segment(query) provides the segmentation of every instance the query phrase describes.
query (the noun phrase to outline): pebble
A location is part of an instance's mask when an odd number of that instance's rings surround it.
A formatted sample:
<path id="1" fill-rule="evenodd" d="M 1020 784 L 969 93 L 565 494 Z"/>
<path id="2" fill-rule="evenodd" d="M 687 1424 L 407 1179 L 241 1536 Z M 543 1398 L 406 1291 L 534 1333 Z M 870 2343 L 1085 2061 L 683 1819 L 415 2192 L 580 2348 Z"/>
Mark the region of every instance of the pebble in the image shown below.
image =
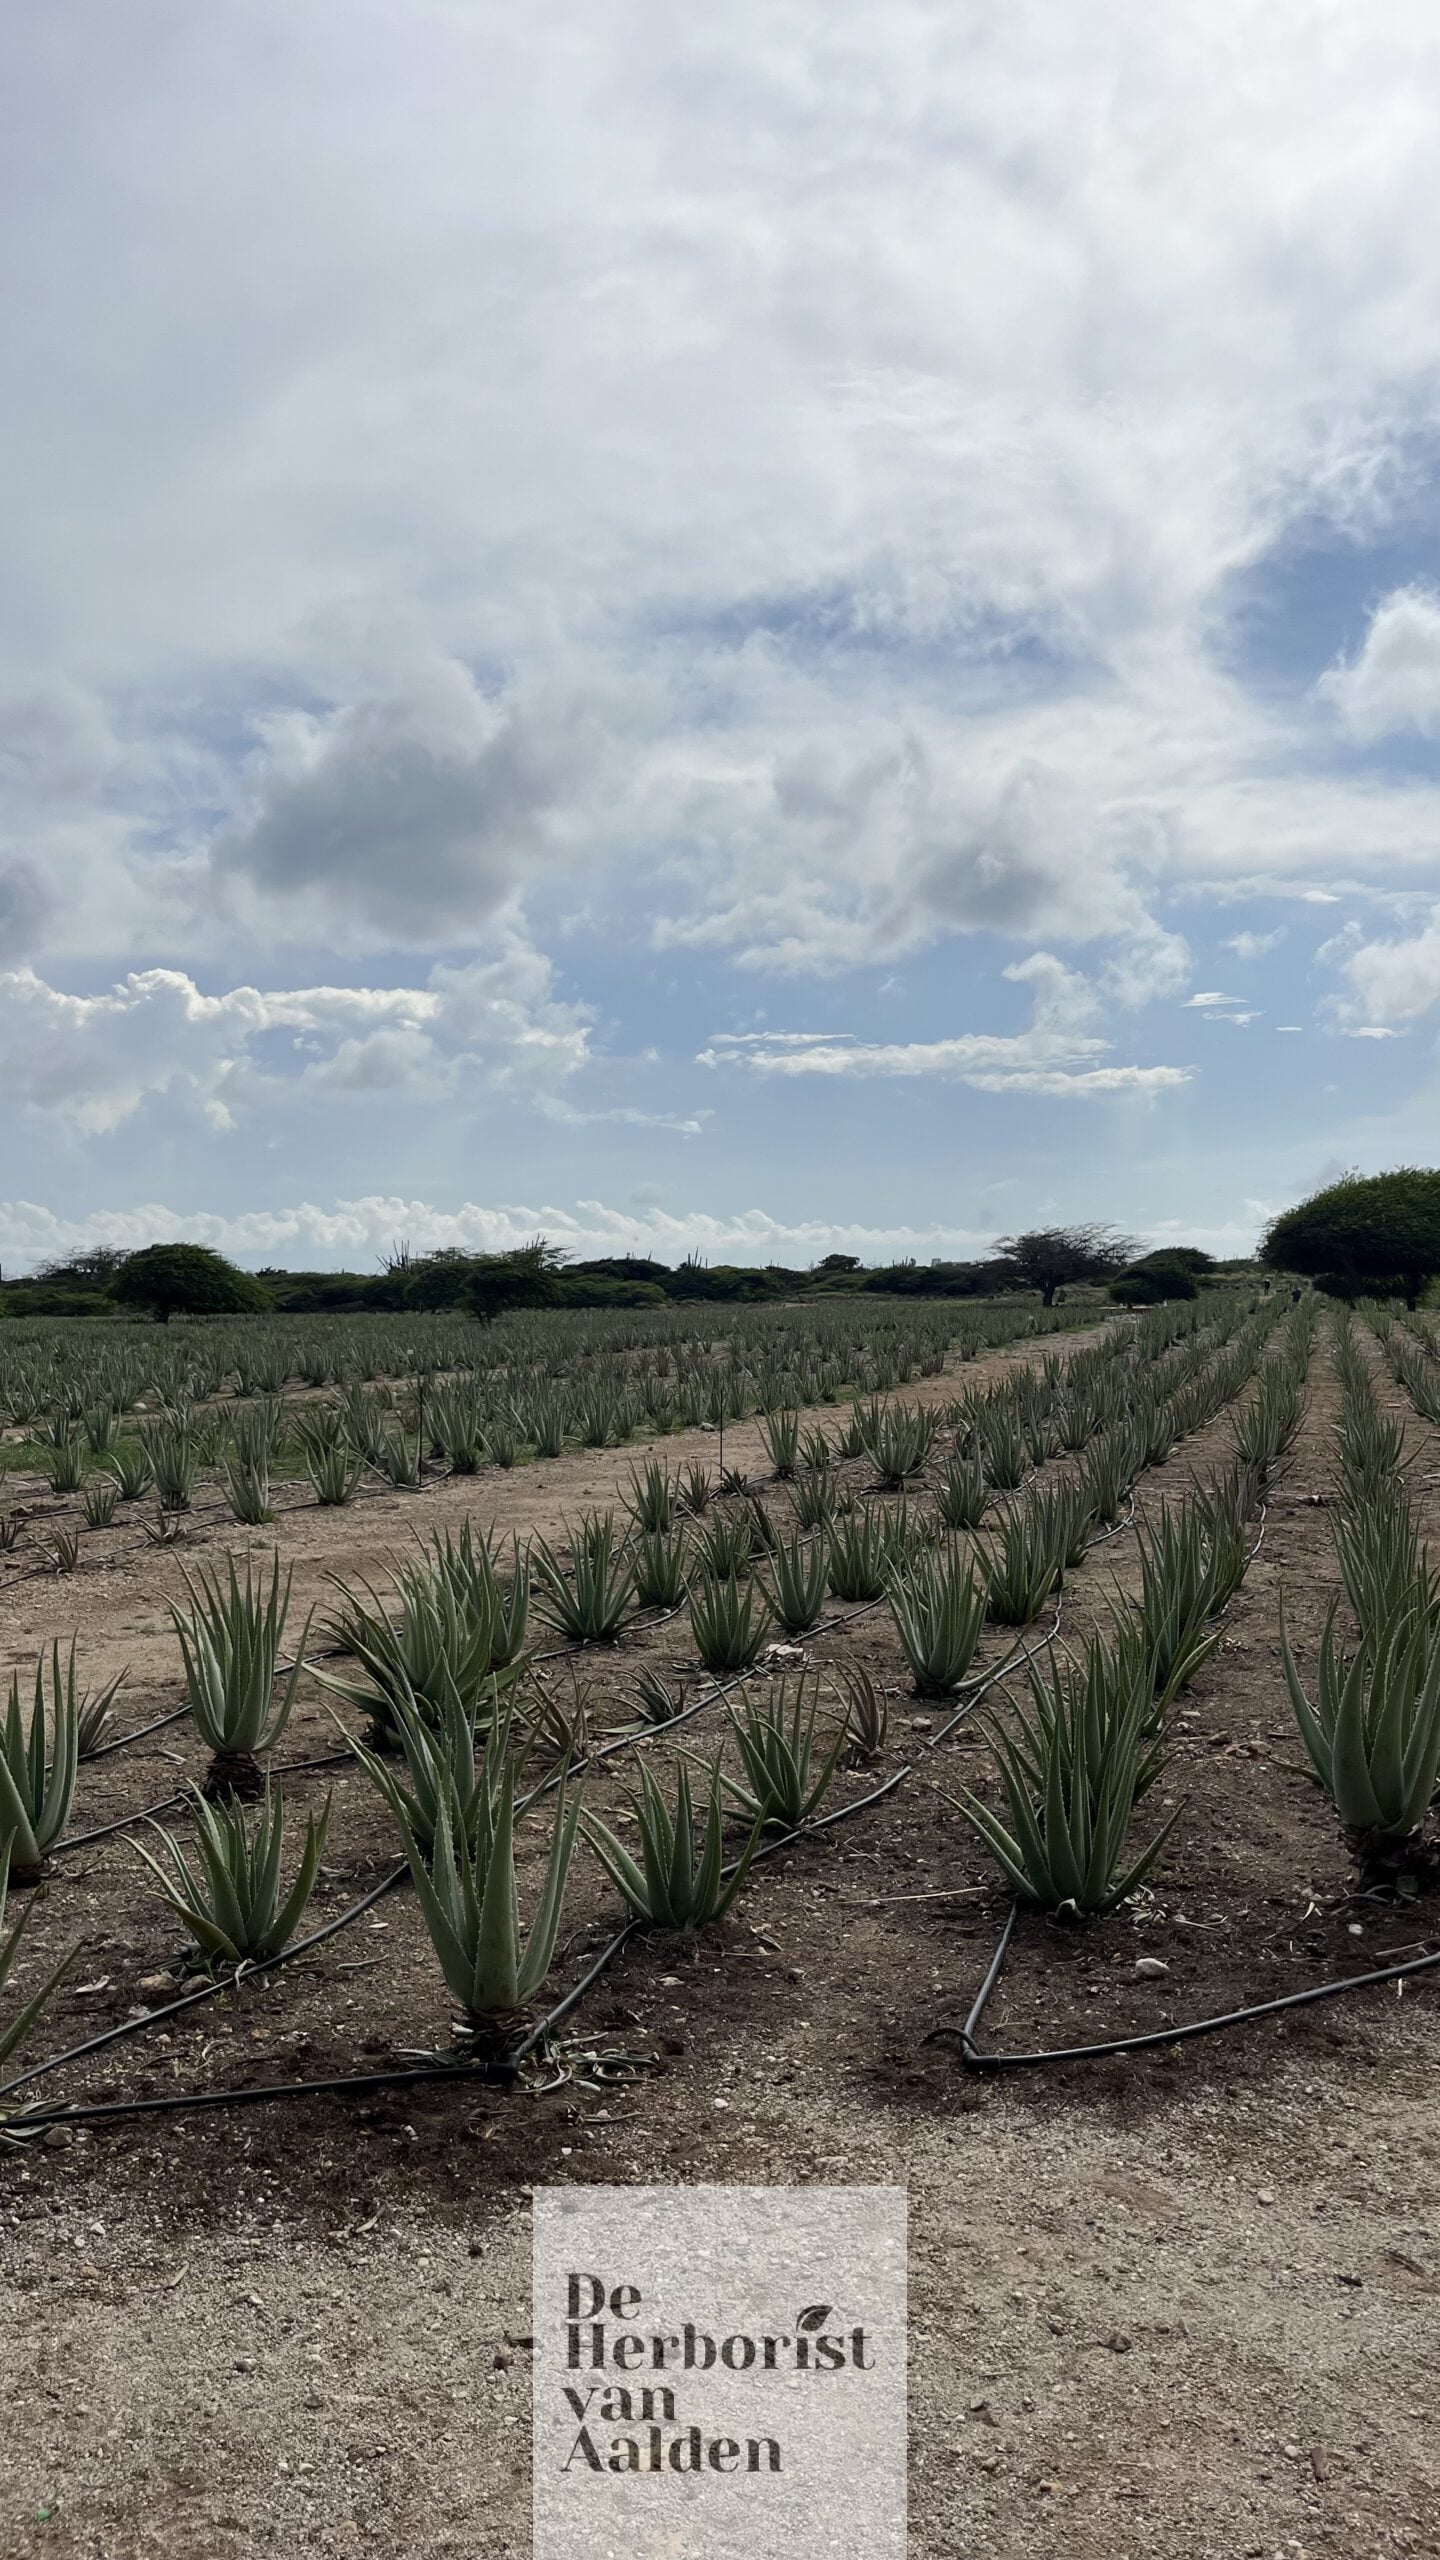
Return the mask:
<path id="1" fill-rule="evenodd" d="M 1134 1970 L 1137 1976 L 1146 1979 L 1157 1979 L 1168 1975 L 1169 1971 L 1168 1963 L 1151 1956 L 1142 1956 L 1136 1960 Z"/>
<path id="2" fill-rule="evenodd" d="M 1269 2207 L 1275 2203 L 1275 2191 L 1268 2188 L 1262 2188 L 1257 2193 L 1257 2201 L 1263 2206 Z"/>

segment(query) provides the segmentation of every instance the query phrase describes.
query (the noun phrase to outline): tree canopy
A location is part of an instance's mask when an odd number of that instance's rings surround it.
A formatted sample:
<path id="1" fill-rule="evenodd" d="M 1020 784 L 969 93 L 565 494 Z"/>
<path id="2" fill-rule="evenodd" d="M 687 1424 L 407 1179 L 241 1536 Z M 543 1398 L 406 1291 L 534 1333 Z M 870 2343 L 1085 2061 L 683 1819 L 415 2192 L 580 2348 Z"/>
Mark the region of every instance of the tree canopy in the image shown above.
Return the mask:
<path id="1" fill-rule="evenodd" d="M 1000 1240 L 996 1250 L 1024 1285 L 1040 1289 L 1045 1307 L 1053 1305 L 1056 1289 L 1064 1285 L 1109 1277 L 1127 1262 L 1133 1249 L 1131 1243 L 1106 1225 L 1091 1224 L 1030 1231 Z"/>
<path id="2" fill-rule="evenodd" d="M 1413 1308 L 1429 1280 L 1440 1270 L 1440 1171 L 1403 1167 L 1371 1178 L 1350 1173 L 1274 1219 L 1263 1240 L 1259 1258 L 1268 1268 L 1309 1276 L 1336 1295 L 1402 1295 Z"/>
<path id="3" fill-rule="evenodd" d="M 483 1321 L 489 1321 L 511 1308 L 548 1306 L 559 1301 L 557 1277 L 564 1255 L 540 1237 L 525 1246 L 491 1254 L 473 1255 L 449 1246 L 405 1265 L 404 1293 L 406 1306 L 428 1309 L 462 1308 Z"/>
<path id="4" fill-rule="evenodd" d="M 267 1312 L 271 1302 L 263 1285 L 210 1248 L 195 1244 L 177 1242 L 156 1244 L 127 1255 L 111 1283 L 111 1295 L 120 1304 L 149 1310 L 160 1323 L 168 1323 L 172 1314 L 234 1314 Z"/>

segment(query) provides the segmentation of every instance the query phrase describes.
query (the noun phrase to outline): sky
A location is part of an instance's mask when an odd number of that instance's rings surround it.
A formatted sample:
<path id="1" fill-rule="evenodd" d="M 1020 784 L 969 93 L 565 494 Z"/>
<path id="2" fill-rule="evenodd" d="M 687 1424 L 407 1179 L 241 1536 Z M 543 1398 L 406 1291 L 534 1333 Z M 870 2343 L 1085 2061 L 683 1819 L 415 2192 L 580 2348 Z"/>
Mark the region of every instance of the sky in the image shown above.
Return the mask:
<path id="1" fill-rule="evenodd" d="M 766 1261 L 978 1254 L 1016 1228 L 1081 1219 L 1242 1253 L 1274 1211 L 1344 1170 L 1435 1159 L 1440 1080 L 1440 20 L 1429 0 L 1211 0 L 1199 11 L 1129 0 L 732 0 L 719 12 L 654 0 L 90 0 L 21 1 L 0 32 L 0 1270 L 88 1244 L 195 1236 L 252 1265 L 375 1267 L 395 1241 Z"/>

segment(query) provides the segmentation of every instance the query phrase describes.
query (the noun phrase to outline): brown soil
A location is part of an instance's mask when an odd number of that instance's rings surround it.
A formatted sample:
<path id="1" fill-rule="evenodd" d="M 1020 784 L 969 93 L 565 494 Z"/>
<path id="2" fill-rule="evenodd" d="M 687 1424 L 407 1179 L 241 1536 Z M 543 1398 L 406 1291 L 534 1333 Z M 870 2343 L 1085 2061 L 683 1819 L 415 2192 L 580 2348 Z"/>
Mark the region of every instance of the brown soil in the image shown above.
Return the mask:
<path id="1" fill-rule="evenodd" d="M 0 2484 L 0 2549 L 87 2555 L 522 2551 L 528 2548 L 527 2356 L 528 2191 L 559 2180 L 904 2181 L 912 2199 L 912 2513 L 916 2551 L 1112 2559 L 1430 2551 L 1437 2470 L 1427 2435 L 1440 2244 L 1427 2187 L 1438 2144 L 1427 2080 L 1440 2046 L 1428 1977 L 1149 2056 L 980 2080 L 933 2031 L 964 2018 L 1008 1908 L 952 1801 L 987 1765 L 972 1731 L 928 1749 L 945 1711 L 913 1701 L 884 1609 L 821 1635 L 809 1649 L 823 1671 L 864 1663 L 891 1696 L 890 1739 L 873 1769 L 846 1772 L 841 1801 L 909 1766 L 885 1803 L 760 1867 L 724 1927 L 692 1946 L 633 1939 L 575 2017 L 551 2068 L 511 2093 L 452 2085 L 122 2121 L 0 2157 L 6 2286 L 0 2312 L 12 2452 Z M 1278 1587 L 1303 1660 L 1332 1587 L 1333 1383 L 1326 1360 L 1219 1652 L 1179 1702 L 1165 1799 L 1185 1808 L 1161 1868 L 1137 1907 L 1080 1931 L 1024 1920 L 982 2034 L 1009 2051 L 1143 2031 L 1287 1992 L 1440 1943 L 1437 1900 L 1356 1901 L 1344 1842 L 1304 1774 L 1276 1654 Z M 406 1890 L 314 1955 L 38 2085 L 80 2102 L 385 2068 L 394 2054 L 447 2046 L 451 2010 Z M 82 1569 L 66 1579 L 33 1571 L 47 1496 L 5 1573 L 9 1659 L 77 1627 L 87 1677 L 130 1663 L 125 1719 L 137 1726 L 178 1698 L 167 1608 L 185 1562 L 247 1544 L 220 1516 L 192 1523 L 179 1550 L 152 1548 L 126 1526 L 82 1540 Z M 625 1484 L 634 1448 L 325 1511 L 297 1501 L 252 1545 L 294 1564 L 302 1616 L 334 1570 L 379 1577 L 412 1528 L 460 1518 L 548 1533 Z M 27 2049 L 37 2057 L 164 1999 L 188 1967 L 125 1842 L 106 1840 L 62 1859 L 34 1924 L 32 1967 L 84 1934 L 82 1963 Z M 333 1784 L 335 1816 L 316 1921 L 339 1913 L 394 1856 L 388 1829 L 365 1782 L 344 1770 L 291 1781 L 295 1805 Z M 83 1771 L 77 1828 L 134 1812 L 204 1766 L 182 1723 Z M 548 1669 L 558 1699 L 584 1698 L 593 1731 L 622 1726 L 636 1668 L 684 1661 L 683 1617 Z M 1134 1537 L 1096 1547 L 1065 1589 L 1065 1629 L 1081 1633 L 1137 1570 Z M 588 1860 L 576 1873 L 559 1980 L 575 1979 L 615 1922 L 614 1900 Z M 1141 1482 L 1140 1513 L 1229 1462 L 1224 1418 Z M 316 1691 L 297 1708 L 281 1756 L 326 1751 L 334 1728 Z M 596 1810 L 623 1808 L 626 1754 L 591 1779 Z M 1435 1437 L 1411 1417 L 1416 1482 L 1429 1501 Z M 726 1459 L 762 1473 L 758 1434 L 735 1430 Z M 714 1455 L 710 1433 L 656 1444 L 662 1456 Z M 684 1735 L 703 1749 L 724 1729 L 713 1706 Z"/>

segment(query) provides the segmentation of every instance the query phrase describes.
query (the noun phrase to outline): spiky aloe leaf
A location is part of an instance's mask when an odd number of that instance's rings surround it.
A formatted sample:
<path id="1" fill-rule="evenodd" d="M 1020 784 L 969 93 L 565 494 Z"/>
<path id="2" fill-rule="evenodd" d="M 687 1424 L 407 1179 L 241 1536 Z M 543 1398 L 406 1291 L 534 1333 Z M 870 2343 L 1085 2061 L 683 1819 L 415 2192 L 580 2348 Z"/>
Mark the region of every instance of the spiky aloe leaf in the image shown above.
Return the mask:
<path id="1" fill-rule="evenodd" d="M 67 1671 L 63 1672 L 57 1642 L 51 1648 L 48 1698 L 44 1652 L 37 1661 L 28 1725 L 22 1716 L 19 1672 L 12 1674 L 7 1710 L 0 1728 L 0 1849 L 7 1851 L 11 1880 L 16 1884 L 37 1882 L 47 1855 L 63 1832 L 73 1802 L 78 1768 L 81 1704 L 76 1692 L 73 1645 Z"/>

